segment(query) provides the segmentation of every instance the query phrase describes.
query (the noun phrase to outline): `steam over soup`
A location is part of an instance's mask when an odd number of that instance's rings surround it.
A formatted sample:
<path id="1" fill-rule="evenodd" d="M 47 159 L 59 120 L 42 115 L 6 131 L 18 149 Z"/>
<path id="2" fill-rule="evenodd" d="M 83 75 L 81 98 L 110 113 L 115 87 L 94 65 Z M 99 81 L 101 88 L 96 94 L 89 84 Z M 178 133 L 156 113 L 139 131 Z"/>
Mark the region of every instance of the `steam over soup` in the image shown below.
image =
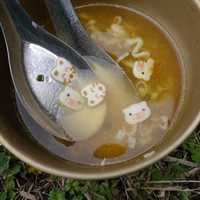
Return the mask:
<path id="1" fill-rule="evenodd" d="M 58 57 L 57 64 L 50 74 L 51 78 L 64 86 L 58 98 L 59 113 L 57 121 L 64 127 L 72 141 L 68 142 L 59 138 L 55 138 L 47 134 L 43 138 L 40 134 L 33 133 L 33 137 L 50 151 L 61 157 L 81 164 L 100 165 L 105 165 L 117 163 L 131 159 L 148 151 L 160 143 L 165 136 L 177 113 L 182 94 L 182 76 L 180 62 L 174 47 L 171 41 L 162 30 L 150 20 L 131 10 L 125 8 L 98 4 L 99 5 L 90 5 L 76 8 L 81 21 L 93 40 L 108 53 L 112 56 L 115 61 L 120 65 L 132 83 L 134 87 L 128 87 L 122 78 L 116 75 L 114 68 L 108 67 L 108 63 L 98 58 L 90 57 L 85 58 L 90 62 L 97 79 L 77 87 L 74 87 L 74 81 L 78 80 L 78 74 L 76 69 L 68 61 Z"/>

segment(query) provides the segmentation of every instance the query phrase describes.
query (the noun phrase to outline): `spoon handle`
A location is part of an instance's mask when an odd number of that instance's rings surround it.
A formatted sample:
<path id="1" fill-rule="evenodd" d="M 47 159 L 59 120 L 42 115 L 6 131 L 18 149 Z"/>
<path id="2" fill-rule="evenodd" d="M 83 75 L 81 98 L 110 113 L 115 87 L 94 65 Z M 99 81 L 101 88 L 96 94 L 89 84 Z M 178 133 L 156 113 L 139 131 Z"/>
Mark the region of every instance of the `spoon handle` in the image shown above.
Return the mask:
<path id="1" fill-rule="evenodd" d="M 70 1 L 68 0 L 62 1 L 64 0 L 45 0 L 46 4 L 50 14 L 52 21 L 53 19 L 54 26 L 58 35 L 67 43 L 73 46 L 79 47 L 79 43 L 74 41 L 74 33 L 76 34 L 75 30 L 79 27 L 82 28 L 79 23 L 79 20 L 75 13 L 72 5 Z M 80 34 L 83 34 L 83 32 L 81 29 Z M 85 34 L 84 36 L 80 36 L 82 37 L 86 37 Z"/>
<path id="2" fill-rule="evenodd" d="M 104 50 L 97 46 L 90 38 L 84 28 L 81 24 L 79 19 L 75 12 L 75 11 L 71 2 L 71 0 L 45 0 L 48 9 L 58 36 L 64 41 L 78 51 L 81 55 L 86 56 L 94 56 L 100 58 L 105 59 L 111 63 L 113 63 L 114 62 L 109 55 L 106 54 Z"/>

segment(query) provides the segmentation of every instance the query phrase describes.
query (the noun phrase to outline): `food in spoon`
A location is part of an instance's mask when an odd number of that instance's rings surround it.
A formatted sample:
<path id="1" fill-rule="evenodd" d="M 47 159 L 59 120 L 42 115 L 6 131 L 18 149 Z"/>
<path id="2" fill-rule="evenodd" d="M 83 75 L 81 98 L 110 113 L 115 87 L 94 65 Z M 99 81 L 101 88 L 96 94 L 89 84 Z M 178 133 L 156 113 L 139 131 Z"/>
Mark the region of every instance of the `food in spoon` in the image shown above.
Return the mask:
<path id="1" fill-rule="evenodd" d="M 56 67 L 52 70 L 51 75 L 53 79 L 59 82 L 64 84 L 68 84 L 72 82 L 75 79 L 76 75 L 75 69 L 73 67 L 71 63 L 64 58 L 58 57 L 56 63 Z"/>
<path id="2" fill-rule="evenodd" d="M 59 122 L 66 131 L 67 129 L 67 133 L 73 140 L 74 141 L 78 142 L 79 141 L 86 141 L 96 135 L 98 135 L 99 130 L 101 130 L 101 128 L 106 118 L 107 111 L 107 107 L 105 103 L 103 103 L 94 108 L 86 106 L 86 105 L 79 111 L 74 112 L 69 114 L 69 111 L 64 107 L 61 108 L 59 112 L 57 117 Z"/>
<path id="3" fill-rule="evenodd" d="M 87 98 L 88 106 L 92 107 L 95 106 L 96 106 L 101 103 L 104 99 L 106 95 L 106 88 L 103 84 L 99 83 L 94 83 L 90 84 L 81 90 L 81 94 L 86 98 Z"/>
<path id="4" fill-rule="evenodd" d="M 59 98 L 61 105 L 65 106 L 70 109 L 74 110 L 78 111 L 76 110 L 81 110 L 83 107 L 85 103 L 84 99 L 77 91 L 72 88 L 67 86 L 64 90 L 60 93 Z"/>
<path id="5" fill-rule="evenodd" d="M 51 72 L 51 75 L 53 79 L 61 84 L 65 85 L 63 91 L 60 92 L 58 106 L 59 104 L 59 110 L 57 114 L 57 121 L 66 131 L 68 136 L 74 141 L 80 141 L 85 140 L 95 135 L 104 123 L 106 117 L 106 113 L 107 109 L 106 102 L 103 101 L 106 95 L 106 89 L 105 85 L 99 82 L 94 82 L 86 76 L 84 80 L 83 73 L 76 74 L 75 69 L 73 69 L 77 66 L 72 66 L 72 64 L 67 60 L 58 56 L 56 60 L 56 65 Z M 84 82 L 92 82 L 89 84 L 84 86 Z M 92 124 L 88 119 L 90 116 L 92 119 Z M 94 109 L 90 109 L 91 106 Z"/>

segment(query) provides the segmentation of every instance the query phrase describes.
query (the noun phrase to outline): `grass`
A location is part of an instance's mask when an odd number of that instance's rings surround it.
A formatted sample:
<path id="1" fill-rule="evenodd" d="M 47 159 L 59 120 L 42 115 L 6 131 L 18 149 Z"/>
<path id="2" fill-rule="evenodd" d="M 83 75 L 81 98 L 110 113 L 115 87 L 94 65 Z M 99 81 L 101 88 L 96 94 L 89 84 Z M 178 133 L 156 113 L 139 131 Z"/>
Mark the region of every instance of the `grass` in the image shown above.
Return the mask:
<path id="1" fill-rule="evenodd" d="M 68 179 L 57 177 L 40 172 L 15 158 L 11 155 L 1 146 L 0 149 L 0 200 L 11 200 L 15 199 L 30 200 L 101 200 L 200 200 L 200 127 L 198 127 L 187 141 L 170 155 L 159 162 L 147 168 L 136 173 L 110 180 L 98 181 L 83 181 Z"/>

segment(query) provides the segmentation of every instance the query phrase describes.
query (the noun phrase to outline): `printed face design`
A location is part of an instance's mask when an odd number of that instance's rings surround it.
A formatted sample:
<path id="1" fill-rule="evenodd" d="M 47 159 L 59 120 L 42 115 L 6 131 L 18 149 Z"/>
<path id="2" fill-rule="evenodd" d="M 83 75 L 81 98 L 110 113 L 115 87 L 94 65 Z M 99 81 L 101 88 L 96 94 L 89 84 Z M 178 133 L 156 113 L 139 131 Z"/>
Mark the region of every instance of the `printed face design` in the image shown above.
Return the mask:
<path id="1" fill-rule="evenodd" d="M 60 57 L 57 58 L 57 63 L 55 68 L 52 70 L 51 75 L 53 79 L 59 82 L 64 84 L 68 84 L 72 82 L 75 78 L 76 77 L 76 73 L 71 63 L 65 59 Z"/>
<path id="2" fill-rule="evenodd" d="M 133 125 L 140 123 L 144 121 L 150 117 L 151 113 L 151 111 L 146 102 L 142 102 L 140 103 L 134 104 L 123 110 L 123 115 L 124 113 L 125 120 L 128 124 Z"/>
<path id="3" fill-rule="evenodd" d="M 141 79 L 143 79 L 145 81 L 149 81 L 153 72 L 154 64 L 154 60 L 150 58 L 146 61 L 136 61 L 133 66 L 133 74 L 136 78 Z"/>
<path id="4" fill-rule="evenodd" d="M 93 107 L 98 105 L 99 104 L 103 101 L 106 94 L 106 88 L 103 84 L 99 83 L 93 83 L 91 84 L 90 84 L 84 88 L 82 89 L 81 93 L 86 99 L 87 97 L 88 105 L 89 107 Z"/>
<path id="5" fill-rule="evenodd" d="M 69 87 L 67 87 L 60 93 L 59 97 L 60 103 L 64 106 L 65 106 L 70 109 L 75 110 L 81 110 L 83 108 L 84 104 L 84 99 L 78 92 L 73 89 Z"/>

